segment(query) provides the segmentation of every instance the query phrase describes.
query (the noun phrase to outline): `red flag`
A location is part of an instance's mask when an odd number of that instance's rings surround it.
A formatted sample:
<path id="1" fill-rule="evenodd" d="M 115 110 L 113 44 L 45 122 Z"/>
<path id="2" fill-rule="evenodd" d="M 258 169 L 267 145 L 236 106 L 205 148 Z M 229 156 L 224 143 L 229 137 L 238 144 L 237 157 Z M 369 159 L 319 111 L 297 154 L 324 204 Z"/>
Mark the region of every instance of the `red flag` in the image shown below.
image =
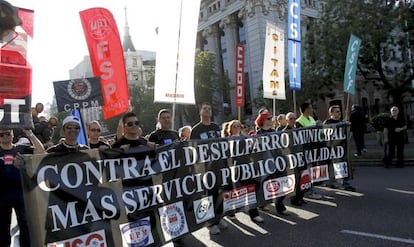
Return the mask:
<path id="1" fill-rule="evenodd" d="M 24 31 L 32 38 L 33 38 L 33 32 L 34 28 L 33 25 L 34 15 L 34 11 L 32 10 L 21 8 L 19 8 L 18 11 L 18 15 L 22 21 L 22 25 L 21 26 Z"/>
<path id="2" fill-rule="evenodd" d="M 27 59 L 28 34 L 33 36 L 33 22 L 34 12 L 31 10 L 24 10 L 24 19 L 20 14 L 20 9 L 16 9 L 17 11 L 11 13 L 19 15 L 22 22 L 22 29 L 16 28 L 10 29 L 8 34 L 3 38 L 3 42 L 0 48 L 0 125 L 4 128 L 33 128 L 31 109 L 31 98 L 32 68 Z M 31 25 L 31 31 L 24 29 L 25 25 Z M 20 22 L 15 24 L 20 24 Z"/>
<path id="3" fill-rule="evenodd" d="M 88 46 L 94 76 L 99 76 L 101 79 L 101 84 L 104 98 L 103 115 L 104 119 L 108 119 L 128 111 L 129 107 L 129 94 L 125 66 L 123 52 L 119 34 L 116 23 L 110 11 L 103 8 L 91 8 L 80 12 L 80 16 L 85 36 Z"/>
<path id="4" fill-rule="evenodd" d="M 239 44 L 236 47 L 236 66 L 235 71 L 236 69 L 235 88 L 235 98 L 236 106 L 239 107 L 243 107 L 245 103 L 245 94 L 244 89 L 245 85 L 244 64 L 244 58 L 245 54 L 244 53 L 244 49 L 243 45 Z"/>

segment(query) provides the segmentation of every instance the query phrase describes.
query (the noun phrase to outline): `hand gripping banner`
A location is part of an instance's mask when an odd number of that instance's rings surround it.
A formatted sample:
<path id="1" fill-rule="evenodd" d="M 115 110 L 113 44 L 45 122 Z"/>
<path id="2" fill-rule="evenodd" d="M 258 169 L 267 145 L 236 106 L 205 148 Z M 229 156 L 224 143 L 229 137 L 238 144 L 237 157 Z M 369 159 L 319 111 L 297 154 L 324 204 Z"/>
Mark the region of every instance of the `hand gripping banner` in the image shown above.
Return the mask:
<path id="1" fill-rule="evenodd" d="M 85 36 L 88 46 L 94 76 L 99 76 L 101 80 L 101 84 L 104 98 L 103 114 L 104 120 L 121 114 L 127 111 L 129 107 L 129 96 L 123 51 L 118 30 L 114 19 L 112 15 L 107 9 L 101 8 L 91 8 L 80 12 L 80 16 Z"/>

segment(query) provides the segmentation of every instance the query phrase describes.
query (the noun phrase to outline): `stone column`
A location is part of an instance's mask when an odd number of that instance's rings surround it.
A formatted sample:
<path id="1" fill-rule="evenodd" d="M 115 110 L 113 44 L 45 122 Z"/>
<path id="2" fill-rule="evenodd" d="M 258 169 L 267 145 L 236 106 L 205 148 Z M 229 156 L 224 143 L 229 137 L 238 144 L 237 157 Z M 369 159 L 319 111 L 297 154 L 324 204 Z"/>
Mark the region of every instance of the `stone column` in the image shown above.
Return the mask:
<path id="1" fill-rule="evenodd" d="M 203 30 L 202 35 L 206 38 L 208 45 L 208 51 L 213 52 L 216 54 L 216 62 L 217 60 L 216 66 L 216 70 L 218 74 L 222 75 L 223 71 L 221 63 L 221 59 L 220 54 L 221 54 L 220 49 L 220 30 L 217 24 L 215 24 L 210 26 Z"/>
<path id="2" fill-rule="evenodd" d="M 239 18 L 245 18 L 244 25 L 246 32 L 246 50 L 248 53 L 246 55 L 248 67 L 247 70 L 249 73 L 250 99 L 245 99 L 253 103 L 254 98 L 259 99 L 264 97 L 258 94 L 258 89 L 261 85 L 262 81 L 264 50 L 266 34 L 266 24 L 267 16 L 269 13 L 270 4 L 268 0 L 255 0 L 251 1 L 246 1 L 245 5 L 239 13 Z M 253 117 L 256 117 L 257 106 L 252 105 Z"/>
<path id="3" fill-rule="evenodd" d="M 202 33 L 203 37 L 207 40 L 208 45 L 206 50 L 210 51 L 215 53 L 216 57 L 216 71 L 218 75 L 223 75 L 223 69 L 220 48 L 221 50 L 220 39 L 221 31 L 216 23 L 204 29 Z M 222 122 L 223 109 L 222 105 L 223 99 L 222 92 L 217 91 L 213 93 L 212 104 L 215 110 L 214 121 L 219 124 Z"/>
<path id="4" fill-rule="evenodd" d="M 228 76 L 230 80 L 230 92 L 229 90 L 230 96 L 230 101 L 232 112 L 233 114 L 237 114 L 237 109 L 235 105 L 235 93 L 234 89 L 235 81 L 235 65 L 236 67 L 235 60 L 236 46 L 239 42 L 238 27 L 239 22 L 238 17 L 234 15 L 229 15 L 231 16 L 227 16 L 220 21 L 219 26 L 221 28 L 224 30 L 226 41 L 227 58 L 228 72 Z"/>

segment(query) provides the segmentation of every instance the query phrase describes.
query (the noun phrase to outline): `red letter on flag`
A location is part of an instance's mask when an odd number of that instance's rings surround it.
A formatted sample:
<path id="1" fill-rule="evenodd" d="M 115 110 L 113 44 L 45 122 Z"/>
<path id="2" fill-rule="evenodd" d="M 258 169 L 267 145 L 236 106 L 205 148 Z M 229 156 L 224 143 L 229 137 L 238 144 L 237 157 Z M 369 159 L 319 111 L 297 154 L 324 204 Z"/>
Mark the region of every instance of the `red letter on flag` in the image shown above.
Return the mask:
<path id="1" fill-rule="evenodd" d="M 236 87 L 235 94 L 236 100 L 235 100 L 237 108 L 238 107 L 243 107 L 245 103 L 244 86 L 245 86 L 244 77 L 244 47 L 241 45 L 237 45 L 236 48 L 236 82 L 235 89 Z"/>
<path id="2" fill-rule="evenodd" d="M 112 15 L 107 9 L 101 8 L 91 8 L 80 12 L 80 16 L 89 51 L 94 76 L 99 76 L 101 79 L 101 84 L 104 98 L 103 115 L 105 120 L 123 113 L 127 111 L 129 107 L 129 97 L 123 52 L 118 30 L 114 19 Z"/>

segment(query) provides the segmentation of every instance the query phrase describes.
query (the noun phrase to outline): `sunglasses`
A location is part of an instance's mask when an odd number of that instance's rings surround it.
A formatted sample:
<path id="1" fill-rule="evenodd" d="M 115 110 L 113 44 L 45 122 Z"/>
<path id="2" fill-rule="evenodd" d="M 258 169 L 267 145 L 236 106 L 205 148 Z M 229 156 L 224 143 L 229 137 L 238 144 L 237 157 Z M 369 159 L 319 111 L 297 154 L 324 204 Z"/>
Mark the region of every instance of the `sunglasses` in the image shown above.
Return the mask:
<path id="1" fill-rule="evenodd" d="M 89 129 L 90 131 L 95 132 L 101 132 L 101 129 L 97 129 L 93 128 L 94 129 Z"/>
<path id="2" fill-rule="evenodd" d="M 131 127 L 135 125 L 135 126 L 139 126 L 139 121 L 132 121 L 134 122 L 129 122 L 125 123 L 125 126 Z"/>
<path id="3" fill-rule="evenodd" d="M 80 127 L 65 127 L 66 130 L 80 130 Z"/>
<path id="4" fill-rule="evenodd" d="M 3 137 L 7 136 L 7 137 L 11 136 L 11 132 L 3 132 L 5 133 L 0 133 L 0 137 Z"/>

